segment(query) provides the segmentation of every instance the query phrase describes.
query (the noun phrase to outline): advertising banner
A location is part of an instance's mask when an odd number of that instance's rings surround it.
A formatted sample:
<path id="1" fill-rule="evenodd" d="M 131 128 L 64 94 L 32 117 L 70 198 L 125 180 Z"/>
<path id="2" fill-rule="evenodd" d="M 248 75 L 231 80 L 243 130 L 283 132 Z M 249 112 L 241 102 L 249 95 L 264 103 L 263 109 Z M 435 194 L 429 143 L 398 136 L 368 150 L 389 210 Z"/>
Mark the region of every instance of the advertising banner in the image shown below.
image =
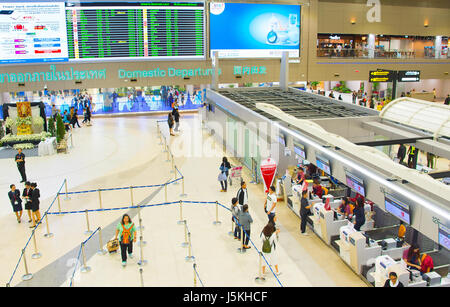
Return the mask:
<path id="1" fill-rule="evenodd" d="M 275 160 L 271 158 L 262 161 L 260 167 L 261 174 L 263 178 L 265 191 L 267 193 L 269 188 L 272 184 L 274 179 L 277 168 L 277 164 Z"/>

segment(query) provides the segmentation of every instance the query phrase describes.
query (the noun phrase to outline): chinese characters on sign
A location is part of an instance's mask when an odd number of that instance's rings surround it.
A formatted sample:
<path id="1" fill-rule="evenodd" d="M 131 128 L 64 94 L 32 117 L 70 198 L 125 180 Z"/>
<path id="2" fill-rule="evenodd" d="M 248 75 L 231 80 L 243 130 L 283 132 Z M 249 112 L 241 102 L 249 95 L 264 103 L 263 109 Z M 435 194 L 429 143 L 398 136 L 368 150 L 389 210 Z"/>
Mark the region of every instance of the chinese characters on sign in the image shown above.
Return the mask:
<path id="1" fill-rule="evenodd" d="M 234 70 L 233 74 L 236 75 L 262 75 L 266 74 L 266 67 L 264 66 L 240 66 L 234 66 Z"/>

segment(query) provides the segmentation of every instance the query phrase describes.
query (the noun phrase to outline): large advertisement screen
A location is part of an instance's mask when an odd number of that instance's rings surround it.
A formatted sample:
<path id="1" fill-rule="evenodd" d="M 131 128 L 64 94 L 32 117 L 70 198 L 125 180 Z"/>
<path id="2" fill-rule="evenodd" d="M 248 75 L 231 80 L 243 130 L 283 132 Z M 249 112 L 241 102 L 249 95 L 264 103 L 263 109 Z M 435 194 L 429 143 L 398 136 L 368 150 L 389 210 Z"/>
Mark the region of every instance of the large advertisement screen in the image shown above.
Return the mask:
<path id="1" fill-rule="evenodd" d="M 176 58 L 189 59 L 200 59 L 205 57 L 205 39 L 204 6 L 203 2 L 112 2 L 108 3 L 102 2 L 82 2 L 73 4 L 68 3 L 66 12 L 69 47 L 69 57 L 71 61 L 86 61 L 106 59 L 124 60 L 129 59 L 172 59 Z"/>
<path id="2" fill-rule="evenodd" d="M 65 6 L 64 2 L 28 2 L 27 1 L 9 3 L 0 2 L 0 64 L 19 63 L 54 62 L 68 61 L 68 55 L 65 14 Z"/>
<path id="3" fill-rule="evenodd" d="M 385 199 L 385 207 L 386 211 L 387 211 L 408 224 L 410 224 L 410 213 L 409 206 L 397 200 L 391 196 L 386 194 Z"/>
<path id="4" fill-rule="evenodd" d="M 448 250 L 450 250 L 450 230 L 446 227 L 444 225 L 440 224 L 439 227 L 439 234 L 438 232 L 439 239 L 438 241 L 440 245 L 444 247 Z"/>
<path id="5" fill-rule="evenodd" d="M 300 5 L 258 4 L 236 3 L 210 3 L 210 42 L 211 56 L 214 51 L 218 51 L 219 57 L 224 58 L 280 57 L 283 51 L 289 51 L 290 57 L 299 57 L 300 33 Z"/>
<path id="6" fill-rule="evenodd" d="M 365 188 L 363 179 L 362 179 L 351 173 L 347 171 L 345 172 L 346 176 L 346 185 L 352 189 L 354 191 L 365 197 Z"/>
<path id="7" fill-rule="evenodd" d="M 316 165 L 319 169 L 323 170 L 326 174 L 331 175 L 331 170 L 330 161 L 327 159 L 323 157 L 316 155 Z"/>

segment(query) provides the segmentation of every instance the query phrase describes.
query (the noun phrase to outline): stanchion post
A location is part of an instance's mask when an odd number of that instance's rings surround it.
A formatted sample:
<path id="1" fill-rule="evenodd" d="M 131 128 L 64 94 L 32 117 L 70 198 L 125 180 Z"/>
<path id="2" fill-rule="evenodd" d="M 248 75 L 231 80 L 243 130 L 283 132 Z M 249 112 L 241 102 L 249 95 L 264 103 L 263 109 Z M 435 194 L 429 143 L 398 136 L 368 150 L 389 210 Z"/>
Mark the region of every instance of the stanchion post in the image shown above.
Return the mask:
<path id="1" fill-rule="evenodd" d="M 98 189 L 99 203 L 100 210 L 101 209 L 103 209 L 102 206 L 101 190 L 102 189 Z"/>
<path id="2" fill-rule="evenodd" d="M 188 232 L 188 256 L 185 257 L 185 260 L 188 262 L 194 261 L 195 259 L 195 258 L 191 253 L 191 234 L 192 233 Z"/>
<path id="3" fill-rule="evenodd" d="M 67 200 L 70 200 L 69 194 L 68 194 L 67 179 L 64 180 L 65 188 L 65 198 L 63 199 Z"/>
<path id="4" fill-rule="evenodd" d="M 167 202 L 167 185 L 169 184 L 165 183 L 164 187 L 165 193 L 165 202 Z"/>
<path id="5" fill-rule="evenodd" d="M 179 203 L 180 215 L 180 219 L 177 223 L 178 225 L 182 225 L 185 224 L 185 220 L 183 220 L 182 204 L 182 200 L 180 200 Z"/>
<path id="6" fill-rule="evenodd" d="M 147 242 L 143 240 L 143 232 L 144 226 L 142 226 L 142 222 L 141 213 L 140 215 L 141 207 L 139 203 L 138 205 L 138 212 L 139 226 L 138 228 L 140 232 L 140 239 L 138 243 L 137 242 L 138 246 L 145 246 Z"/>
<path id="7" fill-rule="evenodd" d="M 102 231 L 101 227 L 98 228 L 99 242 L 99 251 L 98 249 L 97 254 L 102 255 L 104 255 L 108 252 L 103 248 Z"/>
<path id="8" fill-rule="evenodd" d="M 171 169 L 170 173 L 175 173 L 174 162 L 174 158 L 172 152 L 170 152 L 171 159 L 171 163 L 172 171 Z"/>
<path id="9" fill-rule="evenodd" d="M 143 244 L 141 244 L 140 247 L 140 260 L 138 261 L 138 265 L 141 266 L 143 266 L 147 264 L 147 260 L 144 260 L 143 257 Z M 142 240 L 142 235 L 140 238 L 141 242 Z"/>
<path id="10" fill-rule="evenodd" d="M 265 282 L 265 278 L 262 273 L 262 254 L 263 253 L 259 252 L 259 268 L 258 272 L 259 276 L 255 278 L 255 282 L 260 283 L 261 283 Z"/>
<path id="11" fill-rule="evenodd" d="M 85 212 L 86 218 L 87 227 L 87 231 L 84 232 L 85 235 L 91 235 L 93 233 L 90 229 L 89 219 L 88 215 L 88 211 L 86 208 Z"/>
<path id="12" fill-rule="evenodd" d="M 216 201 L 216 219 L 213 223 L 215 226 L 216 224 L 216 226 L 221 224 L 221 223 L 218 219 L 218 201 Z"/>
<path id="13" fill-rule="evenodd" d="M 170 162 L 170 150 L 168 145 L 166 143 L 166 149 L 167 155 L 166 162 Z"/>
<path id="14" fill-rule="evenodd" d="M 37 259 L 41 258 L 42 254 L 39 252 L 38 251 L 35 232 L 36 227 L 33 231 L 33 235 L 32 233 L 33 238 L 34 250 L 34 254 L 32 254 L 31 258 L 33 259 Z"/>
<path id="15" fill-rule="evenodd" d="M 26 258 L 25 249 L 22 249 L 22 256 L 24 264 L 25 272 L 26 273 L 22 276 L 22 280 L 25 281 L 27 281 L 33 278 L 33 274 L 28 271 L 28 267 L 27 265 Z"/>
<path id="16" fill-rule="evenodd" d="M 58 191 L 57 197 L 58 207 L 59 213 L 61 213 L 60 197 L 60 194 Z"/>
<path id="17" fill-rule="evenodd" d="M 194 287 L 198 286 L 197 285 L 197 281 L 196 270 L 196 263 L 193 264 L 194 281 Z"/>
<path id="18" fill-rule="evenodd" d="M 243 227 L 244 226 L 240 225 L 241 237 L 241 243 L 242 241 L 241 247 L 237 249 L 237 252 L 240 253 L 245 253 L 246 251 L 246 249 L 244 247 L 244 236 Z"/>
<path id="19" fill-rule="evenodd" d="M 229 236 L 234 236 L 234 227 L 235 229 L 234 224 L 235 224 L 234 221 L 234 216 L 232 216 L 231 227 L 231 231 L 229 232 L 228 233 Z"/>
<path id="20" fill-rule="evenodd" d="M 184 235 L 185 241 L 181 243 L 181 247 L 186 248 L 189 244 L 187 236 L 187 221 L 185 220 L 183 221 L 184 225 Z"/>
<path id="21" fill-rule="evenodd" d="M 164 148 L 163 152 L 167 152 L 167 140 L 165 136 L 164 137 L 164 141 L 163 150 Z"/>
<path id="22" fill-rule="evenodd" d="M 180 184 L 179 183 L 179 181 L 177 179 L 177 175 L 178 173 L 176 165 L 173 165 L 174 175 L 174 180 L 173 184 L 176 185 Z"/>
<path id="23" fill-rule="evenodd" d="M 80 270 L 82 273 L 86 273 L 91 271 L 91 268 L 90 267 L 86 265 L 86 258 L 84 246 L 84 243 L 82 243 L 81 246 L 82 253 L 83 265 Z"/>
<path id="24" fill-rule="evenodd" d="M 140 275 L 141 287 L 144 287 L 143 274 L 143 269 L 141 268 L 139 269 Z"/>
<path id="25" fill-rule="evenodd" d="M 186 194 L 185 193 L 185 185 L 184 176 L 181 177 L 182 185 L 181 184 L 182 188 L 182 194 L 181 192 L 180 197 L 185 197 L 188 195 Z"/>
<path id="26" fill-rule="evenodd" d="M 49 228 L 48 215 L 49 214 L 45 213 L 46 227 L 47 233 L 43 235 L 45 236 L 43 237 L 49 238 L 53 237 L 54 234 L 52 233 L 50 233 Z"/>

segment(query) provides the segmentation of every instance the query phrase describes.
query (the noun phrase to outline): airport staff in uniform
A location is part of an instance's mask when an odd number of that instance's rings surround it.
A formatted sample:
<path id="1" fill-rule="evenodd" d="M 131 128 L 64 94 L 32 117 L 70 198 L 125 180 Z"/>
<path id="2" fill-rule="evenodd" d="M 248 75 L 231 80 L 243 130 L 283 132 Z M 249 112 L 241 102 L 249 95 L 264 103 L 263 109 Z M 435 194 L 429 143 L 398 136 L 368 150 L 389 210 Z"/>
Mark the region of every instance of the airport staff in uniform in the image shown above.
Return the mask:
<path id="1" fill-rule="evenodd" d="M 18 154 L 16 154 L 15 159 L 16 164 L 17 162 L 17 166 L 22 178 L 22 181 L 20 182 L 26 182 L 27 180 L 26 174 L 25 171 L 25 156 L 22 152 L 22 150 L 20 147 L 18 150 Z"/>
<path id="2" fill-rule="evenodd" d="M 300 228 L 303 235 L 307 235 L 306 228 L 307 216 L 311 206 L 308 201 L 307 198 L 308 191 L 306 190 L 304 190 L 303 192 L 302 190 L 301 206 L 300 210 L 301 224 Z"/>

